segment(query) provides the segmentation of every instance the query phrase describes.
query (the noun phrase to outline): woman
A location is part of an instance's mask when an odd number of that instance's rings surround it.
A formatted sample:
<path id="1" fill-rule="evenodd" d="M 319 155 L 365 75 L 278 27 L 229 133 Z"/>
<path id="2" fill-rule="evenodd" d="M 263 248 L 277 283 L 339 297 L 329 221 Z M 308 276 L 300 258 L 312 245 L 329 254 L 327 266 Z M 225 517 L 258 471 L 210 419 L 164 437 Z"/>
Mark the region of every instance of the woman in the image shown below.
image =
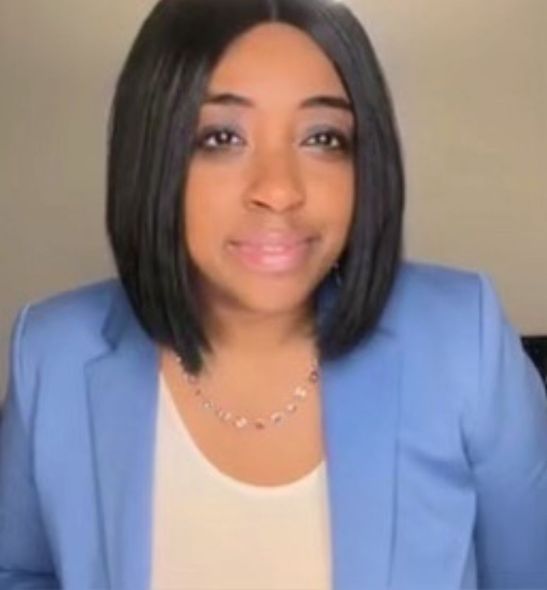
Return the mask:
<path id="1" fill-rule="evenodd" d="M 23 308 L 13 330 L 10 380 L 0 439 L 0 588 L 135 589 L 232 589 L 527 588 L 547 588 L 547 410 L 541 383 L 505 318 L 490 283 L 481 275 L 400 262 L 403 175 L 394 118 L 380 68 L 362 28 L 344 5 L 323 0 L 164 0 L 155 7 L 139 34 L 120 77 L 113 105 L 109 159 L 107 227 L 120 279 L 96 284 Z"/>

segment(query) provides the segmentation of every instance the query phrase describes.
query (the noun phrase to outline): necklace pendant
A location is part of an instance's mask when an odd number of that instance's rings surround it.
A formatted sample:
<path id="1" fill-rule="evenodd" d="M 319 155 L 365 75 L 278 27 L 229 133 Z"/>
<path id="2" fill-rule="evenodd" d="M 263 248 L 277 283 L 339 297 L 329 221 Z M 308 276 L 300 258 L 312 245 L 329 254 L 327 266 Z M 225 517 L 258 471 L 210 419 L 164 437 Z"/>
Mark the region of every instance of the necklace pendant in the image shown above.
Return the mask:
<path id="1" fill-rule="evenodd" d="M 261 430 L 265 429 L 266 425 L 266 423 L 264 419 L 260 418 L 254 421 L 254 425 L 257 430 Z"/>
<path id="2" fill-rule="evenodd" d="M 271 422 L 274 424 L 278 424 L 282 421 L 284 417 L 284 413 L 282 412 L 274 412 L 270 417 Z"/>
<path id="3" fill-rule="evenodd" d="M 236 428 L 241 429 L 247 426 L 248 422 L 248 420 L 244 417 L 241 416 L 237 418 L 234 423 L 236 427 Z"/>
<path id="4" fill-rule="evenodd" d="M 292 413 L 296 412 L 298 406 L 297 405 L 297 404 L 292 403 L 288 403 L 285 407 L 286 411 L 290 413 Z"/>
<path id="5" fill-rule="evenodd" d="M 306 389 L 302 387 L 297 387 L 294 392 L 293 396 L 297 399 L 304 399 L 308 396 Z"/>

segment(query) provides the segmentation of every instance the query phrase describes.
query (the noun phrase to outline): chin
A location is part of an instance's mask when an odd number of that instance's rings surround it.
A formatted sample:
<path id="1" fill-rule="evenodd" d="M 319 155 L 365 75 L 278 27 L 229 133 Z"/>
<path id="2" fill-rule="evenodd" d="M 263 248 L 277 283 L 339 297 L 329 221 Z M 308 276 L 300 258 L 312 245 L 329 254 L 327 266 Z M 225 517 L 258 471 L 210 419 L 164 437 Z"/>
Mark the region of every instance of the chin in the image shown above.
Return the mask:
<path id="1" fill-rule="evenodd" d="M 293 312 L 303 307 L 309 302 L 315 286 L 308 281 L 294 279 L 290 280 L 286 279 L 282 281 L 262 280 L 251 280 L 247 278 L 240 281 L 238 285 L 228 288 L 222 289 L 224 303 L 231 307 L 247 312 L 267 315 Z"/>
<path id="2" fill-rule="evenodd" d="M 294 285 L 296 286 L 280 288 L 270 287 L 266 289 L 254 289 L 245 294 L 247 296 L 242 300 L 248 302 L 249 307 L 266 312 L 289 312 L 305 306 L 309 301 L 313 288 L 312 286 L 304 285 Z"/>

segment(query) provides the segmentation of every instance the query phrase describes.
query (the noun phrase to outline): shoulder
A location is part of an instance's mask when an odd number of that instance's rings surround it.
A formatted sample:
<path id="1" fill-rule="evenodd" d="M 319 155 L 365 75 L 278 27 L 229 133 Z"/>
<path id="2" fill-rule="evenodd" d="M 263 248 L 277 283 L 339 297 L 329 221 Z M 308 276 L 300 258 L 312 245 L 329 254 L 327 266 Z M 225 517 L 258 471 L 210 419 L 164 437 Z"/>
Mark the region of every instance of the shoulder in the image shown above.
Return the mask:
<path id="1" fill-rule="evenodd" d="M 493 312 L 497 315 L 502 314 L 500 302 L 492 282 L 487 274 L 438 265 L 413 262 L 406 262 L 402 264 L 383 315 L 382 322 L 386 327 L 393 329 L 418 326 L 426 330 L 428 326 L 456 330 L 471 325 L 477 327 L 483 313 Z"/>
<path id="2" fill-rule="evenodd" d="M 430 304 L 447 306 L 460 304 L 469 301 L 469 297 L 477 294 L 486 275 L 481 273 L 439 265 L 414 262 L 406 262 L 402 264 L 394 286 L 394 297 L 400 296 L 407 303 L 418 305 Z"/>
<path id="3" fill-rule="evenodd" d="M 414 354 L 429 361 L 445 363 L 447 359 L 454 365 L 461 363 L 458 370 L 477 371 L 488 355 L 486 351 L 496 351 L 503 332 L 507 330 L 514 331 L 507 317 L 492 281 L 485 273 L 468 271 L 436 265 L 416 263 L 411 262 L 402 265 L 379 323 L 379 330 L 392 334 L 410 355 Z"/>
<path id="4" fill-rule="evenodd" d="M 15 322 L 14 331 L 25 342 L 25 346 L 40 356 L 52 351 L 87 349 L 91 350 L 103 345 L 102 330 L 109 312 L 114 302 L 124 297 L 123 289 L 119 280 L 115 278 L 105 280 L 84 285 L 38 300 L 30 302 L 21 309 Z"/>
<path id="5" fill-rule="evenodd" d="M 115 278 L 110 278 L 83 285 L 51 295 L 45 298 L 30 302 L 28 305 L 34 316 L 49 319 L 62 317 L 66 318 L 66 313 L 75 313 L 80 316 L 92 315 L 101 312 L 122 289 L 119 279 Z"/>

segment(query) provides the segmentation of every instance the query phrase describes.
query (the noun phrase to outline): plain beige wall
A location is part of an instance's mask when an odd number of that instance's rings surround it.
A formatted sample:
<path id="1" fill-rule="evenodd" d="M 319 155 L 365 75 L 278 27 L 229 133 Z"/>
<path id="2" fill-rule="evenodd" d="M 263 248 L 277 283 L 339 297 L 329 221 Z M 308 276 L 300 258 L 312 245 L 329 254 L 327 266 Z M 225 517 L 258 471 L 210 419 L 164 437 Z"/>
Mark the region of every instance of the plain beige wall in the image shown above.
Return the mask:
<path id="1" fill-rule="evenodd" d="M 368 29 L 383 62 L 395 98 L 407 162 L 408 194 L 406 240 L 408 256 L 487 271 L 494 277 L 511 318 L 522 332 L 547 332 L 547 196 L 546 192 L 547 144 L 547 0 L 350 0 Z M 17 309 L 24 303 L 113 273 L 103 228 L 106 117 L 116 75 L 138 26 L 153 3 L 149 0 L 95 0 L 91 2 L 68 0 L 22 0 L 0 3 L 0 257 L 2 288 L 0 295 L 0 384 L 5 381 L 10 327 Z"/>

